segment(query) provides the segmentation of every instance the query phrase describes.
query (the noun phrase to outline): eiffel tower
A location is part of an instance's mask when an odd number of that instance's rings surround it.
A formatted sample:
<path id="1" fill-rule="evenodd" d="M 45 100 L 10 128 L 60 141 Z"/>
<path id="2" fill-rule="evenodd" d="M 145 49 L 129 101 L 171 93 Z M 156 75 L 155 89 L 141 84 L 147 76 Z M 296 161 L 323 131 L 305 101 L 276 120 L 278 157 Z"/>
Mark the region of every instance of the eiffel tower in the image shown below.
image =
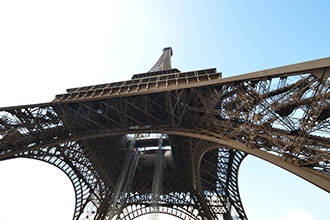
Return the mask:
<path id="1" fill-rule="evenodd" d="M 247 155 L 253 155 L 285 169 L 330 193 L 330 57 L 226 78 L 214 68 L 183 72 L 171 67 L 172 48 L 163 48 L 163 54 L 149 72 L 134 75 L 130 80 L 68 89 L 66 94 L 57 95 L 53 101 L 46 103 L 0 108 L 0 161 L 18 157 L 35 159 L 47 162 L 61 169 L 70 179 L 74 187 L 76 198 L 73 220 L 84 219 L 133 219 L 143 215 L 164 213 L 183 219 L 247 219 L 240 197 L 237 180 L 240 164 Z"/>

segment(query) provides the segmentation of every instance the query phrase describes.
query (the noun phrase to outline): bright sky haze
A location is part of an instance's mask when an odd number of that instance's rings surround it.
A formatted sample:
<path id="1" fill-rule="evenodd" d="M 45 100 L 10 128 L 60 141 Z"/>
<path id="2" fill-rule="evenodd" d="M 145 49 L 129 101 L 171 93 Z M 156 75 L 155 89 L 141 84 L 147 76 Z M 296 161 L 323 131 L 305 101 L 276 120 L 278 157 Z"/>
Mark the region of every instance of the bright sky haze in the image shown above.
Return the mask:
<path id="1" fill-rule="evenodd" d="M 182 71 L 196 70 L 215 67 L 226 77 L 330 56 L 330 16 L 329 12 L 330 2 L 326 0 L 309 1 L 259 0 L 226 1 L 168 0 L 155 1 L 149 0 L 133 1 L 34 1 L 0 1 L 0 107 L 46 102 L 52 101 L 56 94 L 64 93 L 67 88 L 127 80 L 134 74 L 146 72 L 153 66 L 161 54 L 163 47 L 173 47 L 172 66 Z M 295 176 L 262 160 L 248 156 L 240 167 L 239 182 L 241 198 L 248 217 L 252 220 L 323 220 L 329 217 L 330 194 Z M 74 192 L 70 180 L 58 168 L 42 162 L 25 159 L 16 159 L 0 162 L 0 220 L 45 220 L 72 219 L 74 208 Z"/>

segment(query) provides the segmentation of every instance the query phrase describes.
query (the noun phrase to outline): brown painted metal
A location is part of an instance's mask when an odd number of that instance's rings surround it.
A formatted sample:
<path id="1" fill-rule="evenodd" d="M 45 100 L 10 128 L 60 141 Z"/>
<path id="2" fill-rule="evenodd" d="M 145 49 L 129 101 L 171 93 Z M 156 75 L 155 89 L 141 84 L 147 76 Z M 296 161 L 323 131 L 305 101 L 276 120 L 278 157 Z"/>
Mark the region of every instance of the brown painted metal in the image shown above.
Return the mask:
<path id="1" fill-rule="evenodd" d="M 76 192 L 76 208 L 73 219 L 78 219 L 85 214 L 86 206 L 92 206 L 96 211 L 95 219 L 104 219 L 108 217 L 112 197 L 123 166 L 127 152 L 126 134 L 139 134 L 162 133 L 168 136 L 166 144 L 171 146 L 171 157 L 167 158 L 163 181 L 163 192 L 159 212 L 170 214 L 183 219 L 203 219 L 232 218 L 247 219 L 240 198 L 237 183 L 238 168 L 245 156 L 250 154 L 275 164 L 303 178 L 330 193 L 330 87 L 330 58 L 322 59 L 225 78 L 214 69 L 209 69 L 187 72 L 181 72 L 176 69 L 171 69 L 170 60 L 172 49 L 165 48 L 161 57 L 149 73 L 135 74 L 131 80 L 120 82 L 69 89 L 67 93 L 59 95 L 50 103 L 0 108 L 0 160 L 18 157 L 27 157 L 46 161 L 62 169 L 72 181 Z M 140 159 L 126 204 L 126 209 L 115 214 L 124 219 L 130 219 L 152 212 L 150 204 L 153 168 L 150 162 L 153 155 L 145 155 Z M 136 144 L 150 146 L 154 144 L 141 141 Z"/>

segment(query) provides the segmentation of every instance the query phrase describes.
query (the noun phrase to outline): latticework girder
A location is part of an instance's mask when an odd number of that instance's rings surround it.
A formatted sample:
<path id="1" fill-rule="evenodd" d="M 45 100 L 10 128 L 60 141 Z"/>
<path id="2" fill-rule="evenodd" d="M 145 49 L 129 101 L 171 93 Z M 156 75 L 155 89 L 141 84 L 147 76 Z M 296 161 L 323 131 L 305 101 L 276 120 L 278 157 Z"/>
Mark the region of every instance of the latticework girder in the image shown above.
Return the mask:
<path id="1" fill-rule="evenodd" d="M 169 214 L 184 219 L 247 219 L 240 198 L 237 183 L 239 165 L 247 154 L 252 154 L 286 169 L 330 193 L 330 87 L 330 58 L 323 59 L 227 78 L 221 78 L 221 73 L 217 73 L 215 69 L 209 69 L 182 73 L 166 64 L 171 50 L 165 49 L 157 67 L 162 66 L 159 72 L 136 75 L 129 81 L 69 89 L 68 93 L 56 96 L 53 102 L 41 104 L 0 108 L 0 160 L 18 157 L 26 157 L 46 161 L 58 167 L 66 173 L 73 183 L 76 193 L 76 208 L 73 219 L 81 219 L 87 206 L 93 206 L 96 212 L 94 219 L 106 219 L 114 202 L 114 193 L 129 151 L 127 135 L 134 134 L 167 134 L 163 146 L 171 146 L 164 151 L 164 174 L 157 212 Z M 155 155 L 150 151 L 141 151 L 129 192 L 125 192 L 125 206 L 120 209 L 115 208 L 113 214 L 122 219 L 132 219 L 155 211 L 152 205 L 152 191 Z M 152 139 L 141 139 L 135 143 L 132 152 L 147 146 L 155 146 Z"/>
<path id="2" fill-rule="evenodd" d="M 172 48 L 170 47 L 168 47 L 163 49 L 163 52 L 161 56 L 154 66 L 151 68 L 149 72 L 156 72 L 161 71 L 173 69 L 171 67 L 171 57 L 173 54 Z"/>

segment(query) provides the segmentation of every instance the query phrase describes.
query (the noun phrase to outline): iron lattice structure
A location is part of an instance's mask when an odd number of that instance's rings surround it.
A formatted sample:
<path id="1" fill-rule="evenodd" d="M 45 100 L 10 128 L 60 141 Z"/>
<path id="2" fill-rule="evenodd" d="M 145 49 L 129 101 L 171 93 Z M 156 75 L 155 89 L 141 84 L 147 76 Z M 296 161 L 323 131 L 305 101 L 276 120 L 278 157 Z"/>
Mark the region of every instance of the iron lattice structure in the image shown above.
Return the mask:
<path id="1" fill-rule="evenodd" d="M 75 190 L 76 202 L 73 220 L 84 219 L 89 209 L 95 212 L 88 217 L 96 219 L 132 219 L 148 213 L 166 213 L 184 219 L 247 219 L 239 194 L 237 179 L 239 166 L 246 155 L 251 154 L 277 165 L 303 178 L 330 193 L 330 98 L 329 94 L 330 74 L 330 57 L 222 79 L 222 74 L 213 69 L 184 72 L 171 68 L 170 58 L 172 54 L 172 48 L 165 48 L 162 55 L 154 67 L 147 73 L 134 75 L 131 80 L 119 82 L 68 89 L 67 93 L 59 95 L 51 102 L 47 103 L 0 108 L 0 160 L 22 157 L 36 159 L 50 163 L 62 170 L 71 180 Z"/>

